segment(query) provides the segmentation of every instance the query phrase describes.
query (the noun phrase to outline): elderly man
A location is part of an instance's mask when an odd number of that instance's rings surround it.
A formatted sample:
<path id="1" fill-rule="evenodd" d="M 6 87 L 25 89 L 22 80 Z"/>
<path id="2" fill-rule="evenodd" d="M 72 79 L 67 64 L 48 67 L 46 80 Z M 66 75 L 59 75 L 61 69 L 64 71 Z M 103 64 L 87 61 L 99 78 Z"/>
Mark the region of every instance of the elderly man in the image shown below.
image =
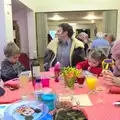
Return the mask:
<path id="1" fill-rule="evenodd" d="M 92 48 L 103 46 L 110 46 L 109 42 L 107 42 L 109 41 L 104 39 L 104 34 L 100 32 L 99 31 L 96 35 L 96 39 L 92 42 L 91 47 Z"/>
<path id="2" fill-rule="evenodd" d="M 82 42 L 77 40 L 78 39 L 72 38 L 73 32 L 73 27 L 66 23 L 63 23 L 58 26 L 57 34 L 56 32 L 57 37 L 56 39 L 51 41 L 47 47 L 47 48 L 44 59 L 44 67 L 47 72 L 51 66 L 52 67 L 57 63 L 55 62 L 60 62 L 61 66 L 64 67 L 70 66 L 74 66 L 79 62 L 83 61 L 85 56 L 84 45 Z"/>

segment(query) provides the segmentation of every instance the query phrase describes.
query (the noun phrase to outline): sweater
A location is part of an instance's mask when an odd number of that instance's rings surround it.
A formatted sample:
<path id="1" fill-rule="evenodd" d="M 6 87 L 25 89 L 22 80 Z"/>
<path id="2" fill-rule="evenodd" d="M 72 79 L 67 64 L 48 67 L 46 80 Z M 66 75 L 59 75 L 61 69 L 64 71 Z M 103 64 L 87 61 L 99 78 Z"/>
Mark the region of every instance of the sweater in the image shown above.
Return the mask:
<path id="1" fill-rule="evenodd" d="M 88 65 L 88 60 L 81 62 L 79 62 L 76 66 L 76 68 L 79 69 L 87 70 L 92 73 L 94 74 L 98 74 L 99 75 L 102 71 L 102 66 L 100 65 L 97 67 L 90 67 L 89 63 Z M 88 69 L 89 67 L 89 71 Z"/>
<path id="2" fill-rule="evenodd" d="M 5 59 L 4 60 L 3 62 L 2 60 L 1 67 L 1 77 L 4 82 L 5 82 L 11 79 L 17 78 L 18 76 L 21 72 L 26 70 L 22 64 L 18 61 L 17 60 L 16 64 L 12 64 L 9 60 Z"/>

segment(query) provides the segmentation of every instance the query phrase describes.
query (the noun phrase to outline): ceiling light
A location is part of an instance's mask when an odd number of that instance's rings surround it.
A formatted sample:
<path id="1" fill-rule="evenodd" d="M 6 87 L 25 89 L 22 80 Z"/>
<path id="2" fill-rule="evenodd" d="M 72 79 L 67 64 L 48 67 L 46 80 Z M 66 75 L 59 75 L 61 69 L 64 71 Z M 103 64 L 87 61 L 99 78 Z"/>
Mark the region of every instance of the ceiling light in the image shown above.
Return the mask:
<path id="1" fill-rule="evenodd" d="M 69 23 L 69 25 L 73 26 L 77 24 L 75 23 Z"/>
<path id="2" fill-rule="evenodd" d="M 59 20 L 63 20 L 64 18 L 58 15 L 54 15 L 54 16 L 48 19 L 52 20 L 56 20 L 55 21 Z"/>
<path id="3" fill-rule="evenodd" d="M 91 20 L 91 23 L 95 23 L 95 21 L 93 20 Z"/>
<path id="4" fill-rule="evenodd" d="M 86 19 L 91 20 L 95 19 L 99 19 L 99 18 L 93 15 L 89 15 L 83 18 Z"/>

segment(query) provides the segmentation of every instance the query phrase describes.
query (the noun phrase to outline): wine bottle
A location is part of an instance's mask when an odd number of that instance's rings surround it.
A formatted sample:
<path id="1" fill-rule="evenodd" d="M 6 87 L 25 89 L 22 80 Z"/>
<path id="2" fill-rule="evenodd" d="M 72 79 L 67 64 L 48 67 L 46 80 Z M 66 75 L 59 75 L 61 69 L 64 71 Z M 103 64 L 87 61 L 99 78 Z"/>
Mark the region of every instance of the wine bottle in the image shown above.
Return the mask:
<path id="1" fill-rule="evenodd" d="M 35 82 L 34 82 L 39 76 L 40 78 L 40 64 L 37 57 L 36 51 L 34 51 L 34 55 L 32 60 L 31 58 L 31 67 L 32 79 L 33 87 L 34 85 Z"/>

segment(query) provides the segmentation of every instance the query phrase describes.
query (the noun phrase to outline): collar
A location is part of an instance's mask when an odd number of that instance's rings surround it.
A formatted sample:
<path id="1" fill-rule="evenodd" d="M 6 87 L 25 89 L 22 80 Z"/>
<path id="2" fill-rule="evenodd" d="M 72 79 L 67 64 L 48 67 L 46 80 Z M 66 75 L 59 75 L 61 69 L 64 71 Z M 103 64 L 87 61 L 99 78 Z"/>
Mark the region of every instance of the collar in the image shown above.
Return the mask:
<path id="1" fill-rule="evenodd" d="M 71 39 L 69 39 L 65 41 L 61 40 L 59 40 L 59 44 L 70 45 L 71 43 Z"/>

